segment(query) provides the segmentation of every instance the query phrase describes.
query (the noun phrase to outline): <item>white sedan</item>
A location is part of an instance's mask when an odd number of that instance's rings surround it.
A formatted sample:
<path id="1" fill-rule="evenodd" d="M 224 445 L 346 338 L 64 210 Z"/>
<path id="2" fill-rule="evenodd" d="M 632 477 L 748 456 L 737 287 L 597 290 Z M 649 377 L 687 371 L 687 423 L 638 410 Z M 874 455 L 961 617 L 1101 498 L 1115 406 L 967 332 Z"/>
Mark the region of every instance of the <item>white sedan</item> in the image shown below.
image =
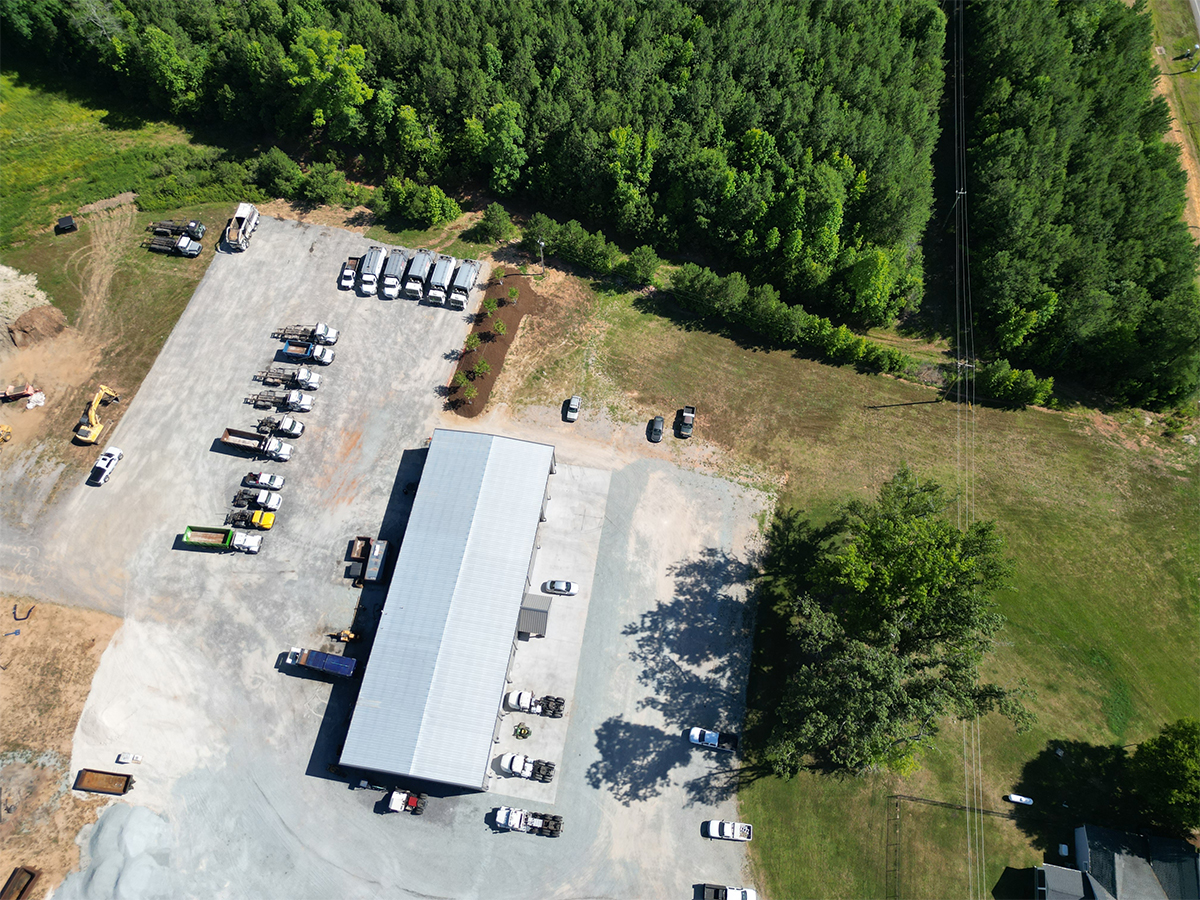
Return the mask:
<path id="1" fill-rule="evenodd" d="M 553 580 L 543 583 L 542 590 L 546 593 L 567 596 L 572 596 L 576 594 L 578 590 L 578 585 L 574 582 L 562 580 Z"/>
<path id="2" fill-rule="evenodd" d="M 1025 796 L 1013 793 L 1011 794 L 1004 795 L 1004 799 L 1015 804 L 1031 806 L 1033 805 L 1033 800 Z"/>
<path id="3" fill-rule="evenodd" d="M 106 483 L 116 465 L 123 457 L 123 452 L 118 447 L 107 447 L 96 462 L 88 479 L 97 485 L 102 485 Z"/>

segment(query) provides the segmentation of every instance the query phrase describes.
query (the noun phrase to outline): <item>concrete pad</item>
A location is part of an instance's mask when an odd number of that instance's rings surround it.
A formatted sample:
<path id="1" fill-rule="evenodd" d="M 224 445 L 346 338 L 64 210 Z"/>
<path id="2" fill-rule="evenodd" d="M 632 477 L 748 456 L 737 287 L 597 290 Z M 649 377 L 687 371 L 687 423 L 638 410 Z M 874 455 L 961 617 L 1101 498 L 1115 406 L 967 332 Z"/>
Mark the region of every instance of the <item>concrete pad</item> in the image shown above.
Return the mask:
<path id="1" fill-rule="evenodd" d="M 752 622 L 746 587 L 765 498 L 753 490 L 630 453 L 533 420 L 491 420 L 488 430 L 564 446 L 552 491 L 568 502 L 551 503 L 536 578 L 565 577 L 585 585 L 578 597 L 555 600 L 547 638 L 520 647 L 514 670 L 531 690 L 568 696 L 567 719 L 539 721 L 539 734 L 566 729 L 551 810 L 566 817 L 559 839 L 495 831 L 492 811 L 506 796 L 432 790 L 426 815 L 383 814 L 385 795 L 328 773 L 344 734 L 358 683 L 323 681 L 279 669 L 279 660 L 291 645 L 333 649 L 322 634 L 377 617 L 385 585 L 354 589 L 345 577 L 347 542 L 358 533 L 401 542 L 411 502 L 401 489 L 420 474 L 426 441 L 436 426 L 480 427 L 441 412 L 441 395 L 468 327 L 467 315 L 408 302 L 359 297 L 335 288 L 342 260 L 372 243 L 338 229 L 265 219 L 244 254 L 217 257 L 111 440 L 127 454 L 106 487 L 69 486 L 35 527 L 0 543 L 0 567 L 19 576 L 32 596 L 105 608 L 127 617 L 104 655 L 75 738 L 72 766 L 109 767 L 118 751 L 144 754 L 135 791 L 110 806 L 86 836 L 85 871 L 70 877 L 54 896 L 104 898 L 135 888 L 145 897 L 645 897 L 688 896 L 697 882 L 743 883 L 744 847 L 700 838 L 701 820 L 736 817 L 730 760 L 690 748 L 686 727 L 735 725 L 741 719 Z M 259 465 L 212 448 L 223 427 L 255 421 L 243 399 L 277 345 L 268 335 L 275 326 L 322 320 L 343 331 L 292 462 L 273 468 L 288 477 L 279 521 L 258 557 L 218 556 L 176 549 L 184 525 L 217 523 L 240 476 Z M 576 669 L 569 647 L 582 622 L 582 649 Z M 364 657 L 370 648 L 358 643 L 345 652 Z"/>
<path id="2" fill-rule="evenodd" d="M 579 593 L 572 597 L 554 596 L 546 636 L 520 639 L 509 673 L 509 690 L 530 690 L 537 698 L 548 694 L 566 699 L 564 715 L 558 719 L 503 710 L 497 732 L 489 791 L 517 801 L 553 804 L 560 783 L 567 774 L 562 761 L 573 707 L 576 679 L 584 637 L 610 476 L 607 471 L 560 465 L 550 480 L 551 498 L 539 534 L 532 581 L 536 591 L 544 581 L 562 578 L 580 583 Z M 503 775 L 497 761 L 504 753 L 519 753 L 557 763 L 556 779 L 548 783 Z M 530 738 L 519 740 L 514 736 L 514 726 L 521 721 L 532 730 Z"/>

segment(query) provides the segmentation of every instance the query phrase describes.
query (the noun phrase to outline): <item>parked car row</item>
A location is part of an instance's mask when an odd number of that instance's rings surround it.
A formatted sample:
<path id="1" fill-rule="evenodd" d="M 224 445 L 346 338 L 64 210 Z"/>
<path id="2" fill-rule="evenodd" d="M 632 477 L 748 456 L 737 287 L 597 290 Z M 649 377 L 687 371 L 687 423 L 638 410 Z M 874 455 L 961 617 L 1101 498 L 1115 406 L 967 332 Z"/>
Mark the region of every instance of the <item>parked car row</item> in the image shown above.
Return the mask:
<path id="1" fill-rule="evenodd" d="M 687 405 L 677 411 L 674 425 L 674 429 L 677 436 L 684 439 L 691 437 L 693 432 L 696 410 L 695 406 Z M 656 443 L 662 440 L 665 428 L 665 420 L 663 416 L 655 416 L 649 425 L 648 436 L 650 441 Z"/>
<path id="2" fill-rule="evenodd" d="M 246 397 L 244 402 L 260 410 L 271 410 L 274 414 L 259 418 L 253 429 L 226 428 L 219 439 L 223 446 L 282 463 L 291 460 L 293 446 L 281 438 L 297 439 L 305 433 L 305 424 L 290 414 L 310 412 L 316 402 L 312 391 L 320 389 L 322 376 L 306 366 L 293 367 L 269 365 L 254 376 L 255 380 L 273 389 L 259 391 Z M 233 549 L 256 554 L 262 546 L 262 535 L 235 531 L 241 529 L 263 532 L 272 529 L 283 500 L 279 492 L 286 484 L 283 476 L 266 471 L 253 471 L 246 474 L 231 500 L 231 509 L 220 527 L 189 526 L 184 532 L 183 543 L 197 548 L 224 551 Z M 325 323 L 318 324 L 284 326 L 272 332 L 272 338 L 284 341 L 283 355 L 290 359 L 327 365 L 335 358 L 332 348 L 341 334 Z"/>
<path id="3" fill-rule="evenodd" d="M 343 290 L 357 289 L 364 296 L 376 294 L 385 299 L 396 299 L 402 295 L 409 299 L 457 310 L 465 309 L 482 266 L 478 260 L 461 260 L 426 249 L 411 250 L 401 247 L 389 250 L 374 244 L 361 256 L 348 258 L 342 265 L 338 287 Z"/>

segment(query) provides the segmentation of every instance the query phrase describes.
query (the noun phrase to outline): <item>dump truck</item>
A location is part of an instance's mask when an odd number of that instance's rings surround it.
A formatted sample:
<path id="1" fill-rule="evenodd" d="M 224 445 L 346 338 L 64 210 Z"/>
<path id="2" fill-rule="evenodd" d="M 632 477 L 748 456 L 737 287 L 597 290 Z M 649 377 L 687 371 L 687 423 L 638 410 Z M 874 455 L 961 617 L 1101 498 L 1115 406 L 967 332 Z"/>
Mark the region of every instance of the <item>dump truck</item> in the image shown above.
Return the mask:
<path id="1" fill-rule="evenodd" d="M 203 239 L 206 232 L 206 225 L 196 220 L 191 220 L 184 222 L 179 222 L 172 220 L 148 223 L 146 230 L 156 235 L 185 235 L 198 241 Z"/>
<path id="2" fill-rule="evenodd" d="M 261 391 L 246 397 L 245 402 L 251 404 L 257 409 L 265 409 L 276 408 L 292 412 L 310 412 L 315 398 L 298 390 L 283 391 L 271 390 L 269 391 Z"/>
<path id="3" fill-rule="evenodd" d="M 241 202 L 238 206 L 233 217 L 228 222 L 224 237 L 226 243 L 230 249 L 240 251 L 245 250 L 248 246 L 251 235 L 257 229 L 259 222 L 259 212 L 251 203 Z"/>
<path id="4" fill-rule="evenodd" d="M 409 265 L 404 284 L 404 293 L 411 299 L 419 300 L 423 297 L 425 284 L 434 261 L 434 254 L 430 250 L 422 249 L 417 251 Z"/>
<path id="5" fill-rule="evenodd" d="M 78 773 L 73 788 L 75 790 L 114 795 L 122 795 L 131 790 L 134 784 L 134 776 L 89 769 L 81 769 Z"/>
<path id="6" fill-rule="evenodd" d="M 553 837 L 558 837 L 562 833 L 563 820 L 562 816 L 536 812 L 532 812 L 522 809 L 503 806 L 497 808 L 495 812 L 497 826 L 502 829 Z"/>
<path id="7" fill-rule="evenodd" d="M 357 279 L 361 257 L 349 257 L 342 265 L 341 271 L 339 277 L 339 289 L 346 290 L 352 289 Z"/>
<path id="8" fill-rule="evenodd" d="M 681 438 L 689 438 L 693 432 L 696 409 L 694 406 L 685 405 L 681 412 L 681 421 L 679 431 Z"/>
<path id="9" fill-rule="evenodd" d="M 198 256 L 202 249 L 201 244 L 185 235 L 175 236 L 157 236 L 150 239 L 145 246 L 151 251 L 192 258 Z"/>
<path id="10" fill-rule="evenodd" d="M 464 260 L 459 267 L 454 277 L 446 303 L 448 308 L 456 310 L 464 310 L 469 299 L 470 291 L 474 288 L 480 268 L 480 263 L 475 260 Z"/>
<path id="11" fill-rule="evenodd" d="M 272 332 L 271 337 L 279 340 L 304 342 L 327 346 L 331 346 L 337 343 L 341 332 L 322 322 L 312 325 L 293 325 L 280 327 Z"/>
<path id="12" fill-rule="evenodd" d="M 357 662 L 354 658 L 338 656 L 318 651 L 294 647 L 288 652 L 287 661 L 288 665 L 296 665 L 341 677 L 351 677 L 354 673 Z"/>
<path id="13" fill-rule="evenodd" d="M 226 514 L 225 525 L 240 528 L 248 528 L 264 530 L 270 530 L 275 523 L 276 513 L 270 511 L 242 509 L 235 509 Z"/>
<path id="14" fill-rule="evenodd" d="M 281 494 L 265 489 L 258 490 L 248 489 L 242 489 L 237 492 L 233 498 L 232 503 L 234 507 L 241 508 L 251 507 L 272 512 L 279 510 L 282 500 Z"/>
<path id="15" fill-rule="evenodd" d="M 447 293 L 449 291 L 455 269 L 456 258 L 446 255 L 438 255 L 429 278 L 428 300 L 431 305 L 445 305 Z"/>
<path id="16" fill-rule="evenodd" d="M 407 253 L 402 250 L 393 250 L 388 256 L 382 272 L 380 284 L 380 295 L 387 299 L 394 299 L 398 297 L 402 287 L 402 281 L 408 261 Z"/>
<path id="17" fill-rule="evenodd" d="M 266 456 L 280 462 L 285 462 L 289 460 L 293 450 L 292 446 L 274 437 L 264 436 L 251 432 L 226 428 L 220 439 L 222 444 L 258 455 Z"/>
<path id="18" fill-rule="evenodd" d="M 232 528 L 218 527 L 186 526 L 183 536 L 183 543 L 188 546 L 221 552 L 239 551 L 254 555 L 260 551 L 263 539 L 261 535 L 239 532 Z"/>
<path id="19" fill-rule="evenodd" d="M 303 423 L 289 416 L 269 416 L 260 419 L 256 425 L 256 430 L 261 434 L 273 434 L 284 437 L 297 438 L 303 435 L 305 427 Z"/>
<path id="20" fill-rule="evenodd" d="M 369 294 L 374 293 L 378 286 L 378 279 L 384 264 L 384 249 L 379 246 L 371 246 L 362 258 L 359 268 L 359 284 L 364 293 Z"/>
<path id="21" fill-rule="evenodd" d="M 329 365 L 335 358 L 335 351 L 327 347 L 312 343 L 288 340 L 283 347 L 283 352 L 285 356 L 298 361 L 311 361 L 323 365 Z"/>
<path id="22" fill-rule="evenodd" d="M 308 367 L 298 367 L 272 366 L 257 373 L 255 379 L 266 385 L 315 391 L 320 387 L 321 375 Z"/>

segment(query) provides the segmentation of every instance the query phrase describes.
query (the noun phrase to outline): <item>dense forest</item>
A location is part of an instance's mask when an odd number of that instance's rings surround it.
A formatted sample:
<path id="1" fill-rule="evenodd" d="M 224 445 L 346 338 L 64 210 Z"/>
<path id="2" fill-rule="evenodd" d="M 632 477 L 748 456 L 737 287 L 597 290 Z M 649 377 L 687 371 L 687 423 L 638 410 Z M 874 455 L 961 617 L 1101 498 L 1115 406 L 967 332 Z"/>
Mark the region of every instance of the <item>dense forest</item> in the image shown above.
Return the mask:
<path id="1" fill-rule="evenodd" d="M 1183 218 L 1185 176 L 1175 146 L 1162 140 L 1171 119 L 1165 99 L 1155 95 L 1151 22 L 1139 3 L 1132 9 L 1110 0 L 981 2 L 966 7 L 968 184 L 972 205 L 972 236 L 979 331 L 990 353 L 1038 369 L 1071 375 L 1119 402 L 1161 407 L 1182 401 L 1195 391 L 1200 367 L 1200 299 L 1195 282 L 1197 251 Z"/>
<path id="2" fill-rule="evenodd" d="M 933 157 L 945 93 L 946 18 L 936 0 L 765 0 L 756 4 L 660 0 L 188 0 L 0 0 L 8 57 L 41 59 L 78 76 L 117 87 L 135 103 L 180 121 L 218 129 L 232 143 L 290 148 L 306 171 L 279 149 L 234 160 L 269 193 L 319 202 L 340 196 L 362 202 L 367 192 L 346 186 L 341 171 L 378 186 L 374 208 L 432 222 L 458 213 L 453 197 L 463 187 L 485 182 L 496 196 L 514 196 L 633 248 L 644 244 L 663 256 L 691 258 L 770 290 L 783 302 L 858 330 L 891 323 L 920 304 L 925 290 L 921 241 L 933 204 Z M 1168 120 L 1162 100 L 1153 100 L 1148 15 L 1117 0 L 1016 0 L 966 4 L 968 114 L 979 334 L 996 373 L 1034 383 L 1032 373 L 1009 369 L 1007 359 L 1045 375 L 1068 374 L 1121 402 L 1175 404 L 1195 388 L 1200 330 L 1192 241 L 1180 220 L 1183 174 L 1162 136 Z"/>

